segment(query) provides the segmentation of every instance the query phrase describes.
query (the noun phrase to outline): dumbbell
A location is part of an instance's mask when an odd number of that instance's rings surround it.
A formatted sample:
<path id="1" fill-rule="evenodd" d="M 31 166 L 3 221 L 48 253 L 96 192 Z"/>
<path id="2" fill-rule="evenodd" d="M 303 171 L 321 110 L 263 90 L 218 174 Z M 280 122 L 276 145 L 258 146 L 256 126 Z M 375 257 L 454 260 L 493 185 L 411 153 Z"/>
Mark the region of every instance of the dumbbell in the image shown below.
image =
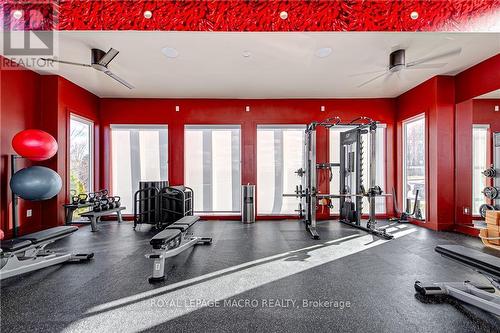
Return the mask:
<path id="1" fill-rule="evenodd" d="M 87 202 L 88 195 L 85 193 L 80 193 L 78 196 L 78 203 L 81 204 L 86 204 Z"/>

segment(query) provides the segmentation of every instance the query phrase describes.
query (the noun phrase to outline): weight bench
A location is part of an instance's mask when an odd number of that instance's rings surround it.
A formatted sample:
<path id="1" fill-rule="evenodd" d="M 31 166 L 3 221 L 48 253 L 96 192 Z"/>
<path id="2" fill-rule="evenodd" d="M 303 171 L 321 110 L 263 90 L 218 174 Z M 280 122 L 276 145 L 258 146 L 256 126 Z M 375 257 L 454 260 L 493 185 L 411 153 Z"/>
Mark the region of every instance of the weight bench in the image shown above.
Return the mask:
<path id="1" fill-rule="evenodd" d="M 441 245 L 434 249 L 443 256 L 458 262 L 473 269 L 482 274 L 489 280 L 491 284 L 474 284 L 469 281 L 461 282 L 446 282 L 425 284 L 419 281 L 415 281 L 415 290 L 424 296 L 443 295 L 448 295 L 464 302 L 470 304 L 499 316 L 500 316 L 500 297 L 495 293 L 495 289 L 500 289 L 500 258 L 475 250 L 456 245 Z"/>
<path id="2" fill-rule="evenodd" d="M 174 256 L 195 245 L 202 244 L 212 244 L 212 238 L 188 236 L 185 233 L 199 220 L 199 216 L 185 216 L 167 227 L 162 231 L 154 236 L 150 241 L 153 248 L 153 252 L 146 255 L 147 258 L 154 259 L 153 268 L 153 275 L 147 280 L 151 283 L 162 281 L 165 279 L 164 268 L 165 270 L 165 259 Z"/>
<path id="3" fill-rule="evenodd" d="M 93 257 L 93 253 L 85 254 L 58 253 L 45 249 L 46 246 L 58 240 L 68 236 L 79 229 L 74 226 L 59 226 L 53 228 L 33 233 L 17 238 L 0 242 L 0 255 L 1 261 L 0 276 L 0 280 L 15 276 L 68 261 L 87 261 Z"/>

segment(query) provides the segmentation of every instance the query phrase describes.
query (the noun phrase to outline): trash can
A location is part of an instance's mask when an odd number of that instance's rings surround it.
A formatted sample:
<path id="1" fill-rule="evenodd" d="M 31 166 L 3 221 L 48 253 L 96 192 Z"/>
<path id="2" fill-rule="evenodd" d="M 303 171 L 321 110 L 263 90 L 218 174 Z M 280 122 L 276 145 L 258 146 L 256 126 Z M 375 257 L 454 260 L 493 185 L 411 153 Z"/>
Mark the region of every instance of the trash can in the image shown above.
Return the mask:
<path id="1" fill-rule="evenodd" d="M 255 223 L 255 185 L 246 184 L 248 185 L 242 185 L 242 207 L 241 211 L 242 215 L 242 223 Z"/>

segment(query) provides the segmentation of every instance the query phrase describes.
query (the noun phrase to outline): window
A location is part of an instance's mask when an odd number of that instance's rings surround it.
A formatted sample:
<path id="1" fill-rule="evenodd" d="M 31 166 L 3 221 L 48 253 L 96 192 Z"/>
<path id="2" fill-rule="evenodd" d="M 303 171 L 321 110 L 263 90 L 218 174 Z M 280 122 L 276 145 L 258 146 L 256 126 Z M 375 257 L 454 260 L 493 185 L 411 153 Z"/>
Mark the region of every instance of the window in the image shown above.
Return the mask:
<path id="1" fill-rule="evenodd" d="M 94 126 L 92 122 L 83 118 L 74 115 L 70 115 L 69 158 L 70 189 L 74 194 L 87 193 L 94 191 L 93 172 L 93 138 Z"/>
<path id="2" fill-rule="evenodd" d="M 270 214 L 274 215 L 297 214 L 299 199 L 289 197 L 285 198 L 281 195 L 284 193 L 294 193 L 296 186 L 304 182 L 304 177 L 298 177 L 295 171 L 303 167 L 304 161 L 303 153 L 304 149 L 305 125 L 300 125 L 296 126 L 290 125 L 279 125 L 267 126 L 263 125 L 257 127 L 257 204 L 258 214 Z"/>
<path id="3" fill-rule="evenodd" d="M 111 125 L 112 175 L 112 184 L 113 194 L 121 196 L 121 200 L 126 208 L 125 213 L 133 213 L 133 206 L 134 194 L 138 189 L 139 185 L 139 181 L 153 181 L 168 180 L 168 127 L 155 125 Z"/>
<path id="4" fill-rule="evenodd" d="M 236 214 L 240 212 L 241 190 L 241 167 L 240 144 L 240 125 L 185 125 L 184 158 L 184 176 L 186 186 L 193 188 L 195 197 L 194 208 L 196 212 L 208 214 Z"/>
<path id="5" fill-rule="evenodd" d="M 419 191 L 420 208 L 422 217 L 420 218 L 425 219 L 426 207 L 426 151 L 425 128 L 425 117 L 422 116 L 403 123 L 403 200 L 405 204 L 405 209 L 411 211 L 414 204 L 415 195 L 417 190 Z M 411 206 L 407 207 L 409 203 Z"/>
<path id="6" fill-rule="evenodd" d="M 486 177 L 483 176 L 482 172 L 488 168 L 487 162 L 488 138 L 489 125 L 473 125 L 472 159 L 473 163 L 472 188 L 472 214 L 479 217 L 479 208 L 482 204 L 486 203 L 484 194 L 482 192 L 485 186 L 487 186 L 486 181 Z"/>
<path id="7" fill-rule="evenodd" d="M 385 193 L 385 179 L 386 163 L 385 156 L 386 144 L 385 140 L 386 136 L 386 124 L 378 124 L 376 132 L 376 183 Z M 330 150 L 329 148 L 330 163 L 340 163 L 340 133 L 352 129 L 352 126 L 335 126 L 330 128 L 329 134 Z M 362 137 L 365 154 L 364 153 L 362 158 L 363 170 L 363 185 L 367 190 L 369 187 L 369 171 L 370 155 L 367 153 L 370 146 L 370 138 L 369 134 L 363 134 Z M 333 175 L 334 175 L 330 184 L 330 194 L 339 194 L 340 188 L 339 171 L 339 167 L 332 167 Z M 375 208 L 376 214 L 386 214 L 386 201 L 385 197 L 377 197 L 375 200 Z M 332 199 L 333 206 L 332 213 L 339 214 L 340 199 Z M 364 197 L 362 214 L 368 214 L 369 210 L 368 199 Z"/>

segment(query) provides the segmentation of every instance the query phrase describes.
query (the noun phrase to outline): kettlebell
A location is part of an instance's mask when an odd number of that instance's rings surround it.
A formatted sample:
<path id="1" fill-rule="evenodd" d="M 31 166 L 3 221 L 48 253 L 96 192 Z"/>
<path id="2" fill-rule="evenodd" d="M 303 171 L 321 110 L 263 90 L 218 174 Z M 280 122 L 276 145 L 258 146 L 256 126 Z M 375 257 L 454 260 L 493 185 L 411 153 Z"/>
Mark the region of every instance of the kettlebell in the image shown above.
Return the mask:
<path id="1" fill-rule="evenodd" d="M 78 196 L 79 201 L 78 199 L 79 204 L 86 204 L 88 196 L 86 193 L 80 193 Z"/>
<path id="2" fill-rule="evenodd" d="M 75 195 L 76 196 L 72 196 L 72 204 L 77 205 L 79 202 L 79 197 Z"/>
<path id="3" fill-rule="evenodd" d="M 121 205 L 121 201 L 120 203 L 121 197 L 119 196 L 114 196 L 115 200 L 115 208 L 119 208 Z"/>
<path id="4" fill-rule="evenodd" d="M 100 201 L 96 201 L 94 202 L 93 211 L 96 212 L 100 212 L 101 210 L 101 208 Z"/>

